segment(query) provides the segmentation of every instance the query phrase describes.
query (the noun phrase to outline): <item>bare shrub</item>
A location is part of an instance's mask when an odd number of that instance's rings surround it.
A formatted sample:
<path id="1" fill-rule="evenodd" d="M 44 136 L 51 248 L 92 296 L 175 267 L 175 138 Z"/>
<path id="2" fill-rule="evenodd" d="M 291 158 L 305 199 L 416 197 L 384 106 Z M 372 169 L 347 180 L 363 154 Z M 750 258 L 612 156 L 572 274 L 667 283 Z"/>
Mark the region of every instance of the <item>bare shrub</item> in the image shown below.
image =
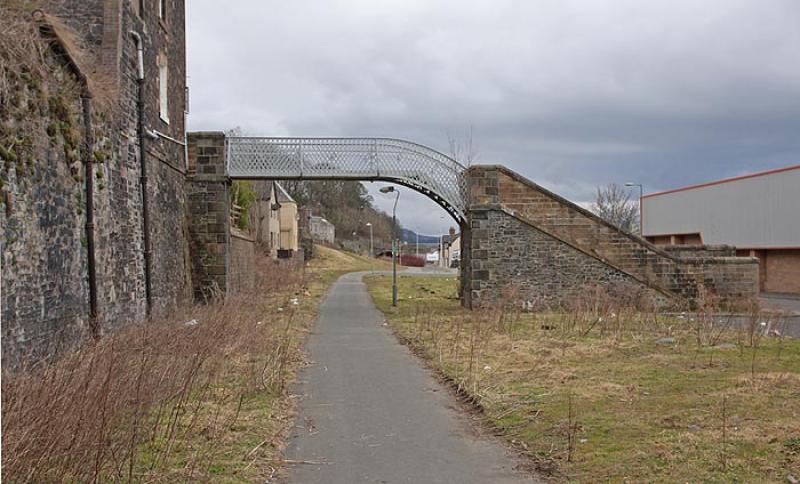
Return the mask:
<path id="1" fill-rule="evenodd" d="M 287 266 L 259 259 L 259 284 L 255 292 L 174 314 L 166 320 L 142 323 L 117 331 L 55 362 L 43 362 L 18 373 L 2 375 L 2 426 L 3 478 L 13 481 L 40 482 L 64 481 L 136 480 L 168 471 L 178 442 L 201 432 L 208 435 L 208 445 L 187 464 L 188 478 L 211 464 L 203 458 L 215 444 L 214 435 L 233 425 L 239 414 L 220 414 L 219 408 L 232 400 L 240 402 L 258 392 L 283 393 L 299 335 L 298 324 L 291 308 L 277 314 L 274 307 L 289 294 L 303 289 L 301 278 L 289 275 Z M 276 279 L 287 285 L 281 293 L 275 293 Z"/>

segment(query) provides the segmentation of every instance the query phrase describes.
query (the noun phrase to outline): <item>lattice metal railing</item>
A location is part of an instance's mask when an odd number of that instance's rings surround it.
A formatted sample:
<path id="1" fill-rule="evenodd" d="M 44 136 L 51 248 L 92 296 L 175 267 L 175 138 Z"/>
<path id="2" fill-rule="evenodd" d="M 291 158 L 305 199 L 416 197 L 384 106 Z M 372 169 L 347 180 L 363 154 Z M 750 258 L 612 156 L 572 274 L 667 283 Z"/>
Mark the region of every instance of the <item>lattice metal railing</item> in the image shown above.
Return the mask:
<path id="1" fill-rule="evenodd" d="M 227 137 L 227 167 L 229 177 L 251 179 L 346 179 L 390 181 L 413 188 L 434 199 L 460 221 L 465 220 L 466 198 L 465 167 L 446 155 L 421 145 L 403 140 L 384 138 L 283 138 L 261 137 Z"/>

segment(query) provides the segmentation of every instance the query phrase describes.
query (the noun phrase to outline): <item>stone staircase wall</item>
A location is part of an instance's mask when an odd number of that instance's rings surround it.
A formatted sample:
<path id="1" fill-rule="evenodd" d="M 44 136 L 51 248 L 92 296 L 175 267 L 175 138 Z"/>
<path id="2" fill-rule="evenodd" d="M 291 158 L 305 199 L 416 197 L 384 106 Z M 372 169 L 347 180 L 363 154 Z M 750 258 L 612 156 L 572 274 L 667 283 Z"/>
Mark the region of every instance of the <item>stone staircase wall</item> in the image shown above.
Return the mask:
<path id="1" fill-rule="evenodd" d="M 471 239 L 471 249 L 465 269 L 465 300 L 471 307 L 501 297 L 501 292 L 511 286 L 540 301 L 559 302 L 574 295 L 589 284 L 625 284 L 640 287 L 656 299 L 680 303 L 694 300 L 706 290 L 726 299 L 739 299 L 756 297 L 758 289 L 758 267 L 756 259 L 724 256 L 681 258 L 658 248 L 638 236 L 625 232 L 583 208 L 547 190 L 503 166 L 474 166 L 468 170 L 469 196 L 469 232 Z"/>

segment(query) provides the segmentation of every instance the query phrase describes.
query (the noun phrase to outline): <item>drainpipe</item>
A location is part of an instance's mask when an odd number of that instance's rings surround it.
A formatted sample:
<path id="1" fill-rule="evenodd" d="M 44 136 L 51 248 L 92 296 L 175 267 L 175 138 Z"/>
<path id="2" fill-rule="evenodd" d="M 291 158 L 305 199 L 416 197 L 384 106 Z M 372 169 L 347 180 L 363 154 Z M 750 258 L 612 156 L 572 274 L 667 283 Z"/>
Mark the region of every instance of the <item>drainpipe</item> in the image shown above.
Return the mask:
<path id="1" fill-rule="evenodd" d="M 94 228 L 94 175 L 92 155 L 93 139 L 91 120 L 92 116 L 92 97 L 87 85 L 84 84 L 81 95 L 81 101 L 83 113 L 84 130 L 83 151 L 83 161 L 85 172 L 86 219 L 85 230 L 87 244 L 87 256 L 90 311 L 90 325 L 93 337 L 98 338 L 100 334 L 98 319 L 98 300 L 97 295 L 96 272 L 95 237 Z"/>
<path id="2" fill-rule="evenodd" d="M 140 179 L 140 187 L 142 194 L 142 209 L 143 229 L 145 290 L 146 298 L 146 313 L 148 317 L 152 314 L 152 290 L 151 271 L 152 261 L 150 232 L 148 183 L 146 153 L 146 138 L 149 134 L 145 127 L 144 82 L 145 76 L 143 54 L 143 40 L 137 32 L 131 30 L 130 35 L 135 40 L 137 51 L 137 96 L 138 126 L 137 133 L 139 145 L 141 174 Z"/>
<path id="3" fill-rule="evenodd" d="M 81 70 L 68 50 L 63 46 L 62 41 L 56 33 L 41 9 L 37 9 L 32 13 L 34 20 L 40 23 L 39 30 L 48 37 L 52 36 L 57 41 L 52 45 L 65 60 L 69 69 L 74 73 L 81 86 L 81 91 L 80 95 L 83 121 L 83 140 L 81 150 L 82 164 L 84 165 L 86 210 L 85 231 L 87 250 L 87 266 L 89 290 L 89 323 L 93 338 L 98 338 L 100 334 L 100 327 L 98 323 L 98 307 L 94 220 L 94 199 L 93 147 L 94 143 L 92 129 L 92 98 L 87 77 Z"/>

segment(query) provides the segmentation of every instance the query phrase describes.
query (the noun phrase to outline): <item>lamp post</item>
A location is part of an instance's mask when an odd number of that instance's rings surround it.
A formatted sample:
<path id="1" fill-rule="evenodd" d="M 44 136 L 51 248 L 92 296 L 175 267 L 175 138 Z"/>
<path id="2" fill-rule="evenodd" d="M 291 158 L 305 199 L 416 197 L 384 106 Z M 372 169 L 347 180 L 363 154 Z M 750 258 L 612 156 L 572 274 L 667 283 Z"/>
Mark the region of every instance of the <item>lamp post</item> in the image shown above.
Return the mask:
<path id="1" fill-rule="evenodd" d="M 399 191 L 394 188 L 394 186 L 388 186 L 380 189 L 379 191 L 386 194 L 391 193 L 396 193 L 396 197 L 393 208 L 392 223 L 392 273 L 393 271 L 392 280 L 392 305 L 397 306 L 398 295 L 397 284 L 397 275 L 396 266 L 397 262 L 396 222 L 396 213 L 397 203 L 399 199 Z"/>
<path id="2" fill-rule="evenodd" d="M 369 254 L 370 258 L 374 258 L 373 245 L 373 230 L 371 222 L 366 223 L 366 226 L 369 227 L 370 237 L 370 245 Z"/>
<path id="3" fill-rule="evenodd" d="M 627 187 L 633 187 L 635 186 L 639 188 L 639 231 L 640 237 L 642 234 L 643 226 L 642 221 L 643 223 L 642 216 L 642 207 L 643 189 L 643 185 L 640 183 L 627 182 L 625 185 Z"/>
<path id="4" fill-rule="evenodd" d="M 439 242 L 439 259 L 438 261 L 440 268 L 443 267 L 444 248 L 443 243 L 443 234 L 440 233 Z"/>
<path id="5" fill-rule="evenodd" d="M 444 253 L 443 234 L 440 233 L 439 248 L 439 261 L 438 261 L 440 268 L 442 268 L 446 267 L 444 261 Z M 444 215 L 440 215 L 440 220 L 444 220 Z"/>

